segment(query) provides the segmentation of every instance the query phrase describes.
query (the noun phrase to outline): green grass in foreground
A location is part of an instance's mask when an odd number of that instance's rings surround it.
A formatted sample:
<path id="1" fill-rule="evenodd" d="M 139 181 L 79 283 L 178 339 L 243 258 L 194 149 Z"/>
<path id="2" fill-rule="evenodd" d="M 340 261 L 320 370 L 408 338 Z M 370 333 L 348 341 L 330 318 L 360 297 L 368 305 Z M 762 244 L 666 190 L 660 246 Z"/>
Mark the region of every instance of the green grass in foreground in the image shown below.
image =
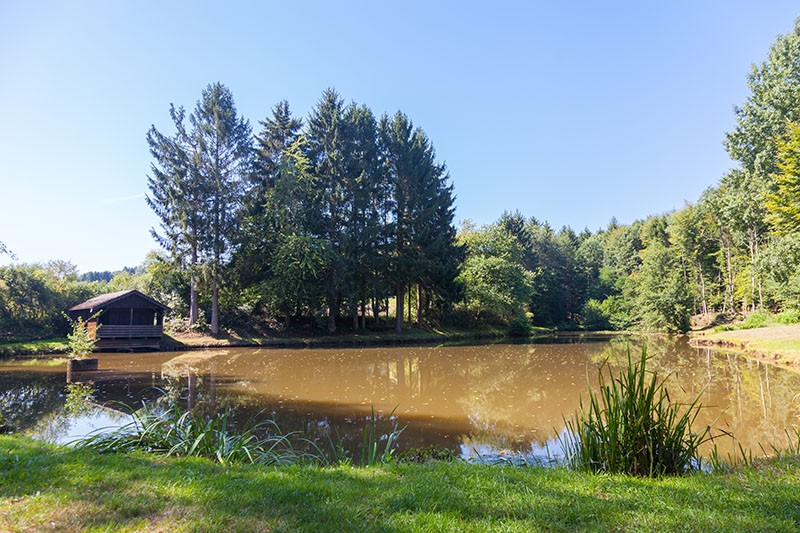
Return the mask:
<path id="1" fill-rule="evenodd" d="M 374 468 L 293 466 L 289 467 L 244 466 L 225 468 L 203 459 L 161 459 L 139 453 L 127 455 L 66 451 L 23 438 L 0 437 L 0 530 L 211 531 L 507 531 L 618 529 L 652 531 L 675 530 L 749 530 L 796 531 L 800 526 L 800 458 L 768 461 L 757 467 L 739 468 L 727 473 L 699 474 L 650 480 L 620 475 L 584 474 L 555 469 L 478 466 L 463 463 L 393 464 Z"/>

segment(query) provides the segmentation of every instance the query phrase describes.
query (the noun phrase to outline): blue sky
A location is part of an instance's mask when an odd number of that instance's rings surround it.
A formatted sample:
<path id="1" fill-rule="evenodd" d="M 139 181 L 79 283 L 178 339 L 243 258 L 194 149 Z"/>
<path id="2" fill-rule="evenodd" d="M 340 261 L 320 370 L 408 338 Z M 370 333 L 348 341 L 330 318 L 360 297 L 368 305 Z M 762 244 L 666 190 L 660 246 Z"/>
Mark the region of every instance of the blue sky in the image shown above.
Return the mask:
<path id="1" fill-rule="evenodd" d="M 676 208 L 695 199 L 733 165 L 722 147 L 723 135 L 734 126 L 733 108 L 748 96 L 746 77 L 752 63 L 761 61 L 778 34 L 789 32 L 800 9 L 796 2 L 649 2 L 405 2 L 399 7 L 386 2 L 58 2 L 2 2 L 0 8 L 0 238 L 24 263 L 67 258 L 83 271 L 114 269 L 139 264 L 154 244 L 148 230 L 158 222 L 143 201 L 150 162 L 145 136 L 150 124 L 169 132 L 169 103 L 192 108 L 206 84 L 220 80 L 232 90 L 239 112 L 257 126 L 277 101 L 287 99 L 295 113 L 305 117 L 326 87 L 335 87 L 345 99 L 368 105 L 377 114 L 402 110 L 427 132 L 450 171 L 457 197 L 457 218 L 487 224 L 507 209 L 576 229 L 604 227 L 613 216 L 623 223 Z"/>

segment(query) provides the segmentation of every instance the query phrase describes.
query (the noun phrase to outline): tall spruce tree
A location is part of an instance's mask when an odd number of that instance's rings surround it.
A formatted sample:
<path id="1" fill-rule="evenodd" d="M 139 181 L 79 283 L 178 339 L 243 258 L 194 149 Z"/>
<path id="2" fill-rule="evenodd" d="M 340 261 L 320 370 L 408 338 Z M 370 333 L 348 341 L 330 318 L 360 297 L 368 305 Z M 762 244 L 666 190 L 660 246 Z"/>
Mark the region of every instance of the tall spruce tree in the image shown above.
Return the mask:
<path id="1" fill-rule="evenodd" d="M 377 139 L 377 123 L 369 107 L 350 104 L 344 114 L 344 134 L 342 139 L 345 163 L 345 178 L 342 183 L 347 206 L 344 216 L 345 229 L 342 241 L 342 246 L 345 257 L 346 280 L 343 286 L 355 330 L 359 330 L 359 315 L 363 318 L 360 326 L 365 326 L 366 301 L 369 293 L 368 285 L 375 274 L 385 267 L 382 255 L 381 241 L 383 234 L 383 221 L 386 210 L 386 187 L 378 160 Z"/>
<path id="2" fill-rule="evenodd" d="M 153 125 L 148 132 L 147 138 L 151 154 L 155 161 L 151 164 L 151 174 L 148 178 L 149 193 L 146 197 L 146 201 L 160 219 L 161 232 L 151 228 L 151 233 L 158 244 L 168 251 L 175 262 L 182 264 L 188 263 L 190 286 L 189 324 L 194 325 L 198 318 L 198 293 L 196 279 L 199 260 L 206 223 L 204 202 L 207 192 L 196 167 L 195 157 L 197 148 L 184 126 L 185 113 L 183 108 L 176 108 L 171 104 L 170 115 L 176 130 L 172 138 L 162 134 Z"/>
<path id="3" fill-rule="evenodd" d="M 252 160 L 253 164 L 250 175 L 250 188 L 244 202 L 244 216 L 238 238 L 238 252 L 233 260 L 239 281 L 244 287 L 262 285 L 269 280 L 272 264 L 264 259 L 274 255 L 284 232 L 293 230 L 283 227 L 285 211 L 283 203 L 286 197 L 276 193 L 282 181 L 292 181 L 296 179 L 295 162 L 288 154 L 301 135 L 302 120 L 292 117 L 288 102 L 282 100 L 271 109 L 271 116 L 260 122 L 263 127 L 260 133 L 255 136 L 255 147 Z M 265 303 L 272 298 L 261 289 L 259 301 Z"/>
<path id="4" fill-rule="evenodd" d="M 243 195 L 245 191 L 247 173 L 251 167 L 252 148 L 251 129 L 248 121 L 238 116 L 231 92 L 222 83 L 213 83 L 206 88 L 189 118 L 192 125 L 192 138 L 197 148 L 194 155 L 194 163 L 206 193 L 203 203 L 208 224 L 204 249 L 211 264 L 212 301 L 211 332 L 217 334 L 219 327 L 219 290 L 222 260 L 228 257 L 239 222 Z"/>
<path id="5" fill-rule="evenodd" d="M 346 229 L 345 221 L 347 216 L 349 199 L 346 193 L 346 183 L 348 179 L 345 143 L 347 132 L 344 115 L 345 109 L 343 101 L 335 90 L 327 88 L 308 119 L 308 154 L 319 189 L 319 210 L 312 220 L 308 221 L 314 235 L 321 238 L 327 238 L 331 247 L 333 260 L 327 271 L 326 301 L 328 310 L 327 328 L 332 334 L 335 330 L 342 298 L 342 287 L 345 275 L 344 266 L 344 233 Z"/>
<path id="6" fill-rule="evenodd" d="M 448 177 L 445 166 L 437 163 L 433 147 L 423 130 L 415 128 L 406 115 L 398 111 L 391 120 L 388 116 L 382 117 L 379 128 L 383 163 L 391 192 L 393 216 L 391 228 L 391 273 L 396 301 L 396 331 L 402 331 L 404 322 L 404 301 L 413 284 L 419 286 L 427 281 L 429 290 L 434 291 L 448 281 L 430 273 L 455 272 L 448 264 L 458 256 L 453 252 L 455 232 L 452 226 L 452 187 L 447 184 Z"/>

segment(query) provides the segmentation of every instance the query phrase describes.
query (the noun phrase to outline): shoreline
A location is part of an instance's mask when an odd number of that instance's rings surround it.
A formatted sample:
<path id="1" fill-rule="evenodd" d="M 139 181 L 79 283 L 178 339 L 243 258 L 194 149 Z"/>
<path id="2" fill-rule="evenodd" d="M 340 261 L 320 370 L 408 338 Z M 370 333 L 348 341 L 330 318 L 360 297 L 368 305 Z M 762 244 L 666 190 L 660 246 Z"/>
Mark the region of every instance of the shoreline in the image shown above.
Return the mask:
<path id="1" fill-rule="evenodd" d="M 716 332 L 694 332 L 689 339 L 689 345 L 697 347 L 706 347 L 724 350 L 730 350 L 742 353 L 752 358 L 796 370 L 800 367 L 800 325 L 775 325 L 766 327 Z"/>
<path id="2" fill-rule="evenodd" d="M 402 333 L 390 332 L 370 332 L 351 334 L 311 336 L 253 337 L 227 335 L 215 337 L 206 334 L 172 335 L 165 334 L 160 352 L 188 351 L 212 348 L 292 348 L 297 349 L 339 347 L 381 346 L 431 344 L 439 342 L 458 342 L 476 340 L 528 339 L 555 337 L 557 331 L 547 328 L 533 328 L 528 336 L 513 336 L 500 329 L 484 328 L 472 330 L 448 329 L 433 330 L 411 329 Z M 63 355 L 67 350 L 66 339 L 47 339 L 45 340 L 0 345 L 0 360 L 36 358 Z"/>

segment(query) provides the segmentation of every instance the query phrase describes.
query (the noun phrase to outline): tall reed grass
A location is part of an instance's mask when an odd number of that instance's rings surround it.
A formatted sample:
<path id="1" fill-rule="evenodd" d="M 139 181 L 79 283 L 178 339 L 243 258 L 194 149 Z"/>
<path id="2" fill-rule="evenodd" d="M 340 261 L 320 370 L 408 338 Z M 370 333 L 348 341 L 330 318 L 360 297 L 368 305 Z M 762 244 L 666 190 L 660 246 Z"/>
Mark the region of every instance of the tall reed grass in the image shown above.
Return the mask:
<path id="1" fill-rule="evenodd" d="M 362 466 L 372 466 L 383 463 L 389 462 L 392 458 L 396 448 L 397 440 L 405 428 L 398 429 L 398 423 L 395 422 L 392 430 L 388 432 L 390 422 L 397 408 L 396 406 L 386 419 L 379 433 L 377 429 L 377 418 L 373 407 L 371 411 L 371 415 L 364 430 L 363 439 L 363 443 Z M 381 444 L 384 439 L 386 440 L 385 444 Z"/>
<path id="2" fill-rule="evenodd" d="M 689 404 L 671 402 L 666 388 L 656 372 L 647 369 L 648 354 L 643 346 L 641 357 L 634 361 L 628 348 L 628 368 L 615 376 L 606 363 L 602 363 L 598 377 L 599 389 L 596 393 L 590 387 L 586 406 L 581 398 L 578 410 L 570 421 L 565 419 L 566 436 L 561 438 L 568 466 L 576 470 L 626 473 L 637 476 L 653 477 L 665 474 L 680 474 L 701 468 L 700 446 L 711 439 L 711 426 L 694 433 L 692 427 L 700 411 L 699 395 Z"/>

